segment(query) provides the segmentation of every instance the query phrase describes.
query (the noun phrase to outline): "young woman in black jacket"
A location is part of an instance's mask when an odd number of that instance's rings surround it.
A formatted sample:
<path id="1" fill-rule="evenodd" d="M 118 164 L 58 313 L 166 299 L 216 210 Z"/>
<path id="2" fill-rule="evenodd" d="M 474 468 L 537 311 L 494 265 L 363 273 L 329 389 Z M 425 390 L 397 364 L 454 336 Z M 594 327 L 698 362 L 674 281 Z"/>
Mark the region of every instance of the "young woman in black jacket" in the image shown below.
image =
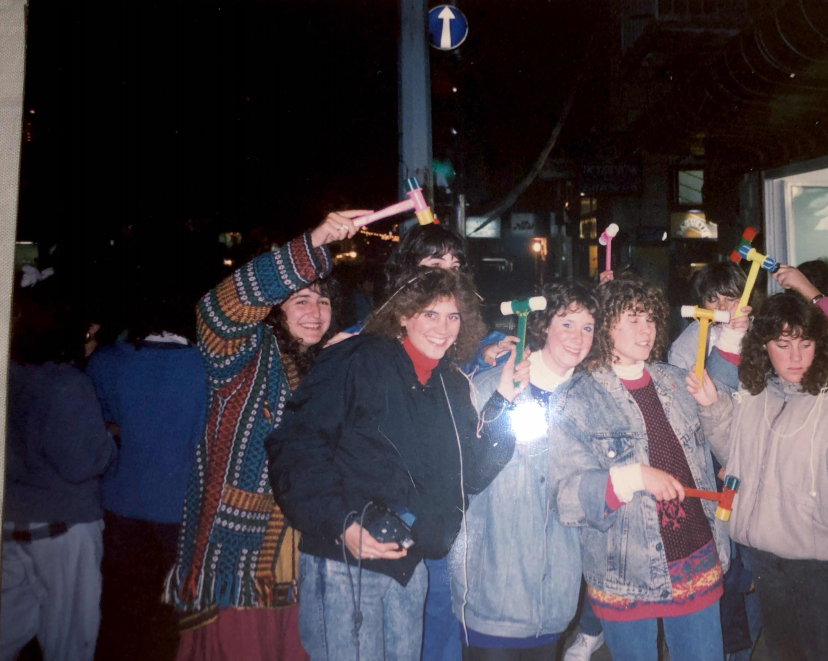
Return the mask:
<path id="1" fill-rule="evenodd" d="M 386 649 L 398 659 L 419 660 L 427 574 L 420 559 L 444 557 L 460 528 L 468 496 L 485 488 L 512 456 L 515 441 L 506 411 L 518 393 L 514 378 L 524 387 L 528 380 L 528 360 L 514 368 L 512 356 L 498 387 L 479 417 L 473 404 L 471 385 L 455 365 L 476 351 L 483 330 L 476 293 L 468 276 L 443 269 L 420 269 L 372 318 L 362 334 L 323 352 L 289 404 L 283 424 L 269 439 L 270 477 L 276 498 L 290 522 L 302 533 L 300 565 L 300 635 L 312 660 L 354 659 L 354 643 L 359 643 L 362 660 L 384 659 Z M 377 513 L 372 504 L 382 503 L 409 525 L 414 544 L 407 550 L 395 542 L 378 542 L 359 523 Z"/>

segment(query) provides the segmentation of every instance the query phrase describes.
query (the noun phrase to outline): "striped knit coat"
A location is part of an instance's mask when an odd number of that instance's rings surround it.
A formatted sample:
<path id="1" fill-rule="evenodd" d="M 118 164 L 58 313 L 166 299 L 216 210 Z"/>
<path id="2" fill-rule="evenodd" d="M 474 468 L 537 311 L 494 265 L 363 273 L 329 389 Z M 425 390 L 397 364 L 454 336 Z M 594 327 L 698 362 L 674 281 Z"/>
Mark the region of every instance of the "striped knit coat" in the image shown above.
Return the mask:
<path id="1" fill-rule="evenodd" d="M 164 599 L 181 611 L 192 612 L 228 607 L 272 607 L 295 603 L 295 591 L 291 589 L 295 558 L 293 534 L 275 503 L 270 486 L 264 440 L 279 425 L 290 393 L 289 377 L 271 328 L 263 322 L 273 307 L 331 270 L 330 254 L 326 248 L 313 249 L 308 232 L 284 246 L 259 256 L 233 273 L 201 299 L 197 311 L 199 346 L 208 376 L 209 406 L 205 430 L 196 452 L 187 488 L 176 562 L 168 576 Z"/>

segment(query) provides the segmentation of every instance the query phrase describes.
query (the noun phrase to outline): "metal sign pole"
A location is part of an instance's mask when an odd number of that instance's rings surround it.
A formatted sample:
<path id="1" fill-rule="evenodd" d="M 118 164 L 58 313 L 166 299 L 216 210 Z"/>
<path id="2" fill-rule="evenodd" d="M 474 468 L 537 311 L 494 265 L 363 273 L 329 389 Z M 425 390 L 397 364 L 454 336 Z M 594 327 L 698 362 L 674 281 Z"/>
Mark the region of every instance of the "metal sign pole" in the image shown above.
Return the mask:
<path id="1" fill-rule="evenodd" d="M 398 86 L 399 92 L 399 196 L 404 197 L 403 182 L 410 177 L 416 177 L 421 184 L 429 205 L 433 206 L 432 137 L 429 54 L 427 40 L 427 0 L 400 0 L 401 26 L 399 54 Z"/>

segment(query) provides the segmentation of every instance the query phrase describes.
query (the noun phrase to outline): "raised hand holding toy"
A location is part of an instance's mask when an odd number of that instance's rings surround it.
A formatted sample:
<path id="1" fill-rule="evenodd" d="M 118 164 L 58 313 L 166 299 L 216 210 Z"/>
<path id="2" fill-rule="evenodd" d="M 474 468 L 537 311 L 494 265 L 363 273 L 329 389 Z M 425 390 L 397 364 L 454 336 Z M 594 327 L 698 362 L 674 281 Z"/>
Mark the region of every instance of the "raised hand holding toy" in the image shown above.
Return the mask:
<path id="1" fill-rule="evenodd" d="M 502 315 L 507 315 L 516 314 L 518 317 L 518 326 L 517 333 L 518 341 L 516 345 L 515 364 L 516 365 L 523 361 L 524 348 L 525 344 L 526 322 L 528 315 L 531 311 L 536 311 L 545 310 L 547 306 L 547 300 L 542 296 L 538 296 L 520 300 L 504 301 L 500 307 Z M 519 382 L 514 381 L 515 388 L 519 387 Z"/>

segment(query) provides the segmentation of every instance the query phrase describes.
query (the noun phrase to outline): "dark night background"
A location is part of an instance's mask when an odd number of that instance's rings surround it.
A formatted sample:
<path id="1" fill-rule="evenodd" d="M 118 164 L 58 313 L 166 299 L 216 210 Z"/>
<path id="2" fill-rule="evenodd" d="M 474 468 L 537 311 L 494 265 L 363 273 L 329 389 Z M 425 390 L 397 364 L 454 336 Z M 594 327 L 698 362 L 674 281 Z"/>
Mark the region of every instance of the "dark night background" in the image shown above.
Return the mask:
<path id="1" fill-rule="evenodd" d="M 257 2 L 51 2 L 32 0 L 29 11 L 25 127 L 18 237 L 41 245 L 40 267 L 57 264 L 83 296 L 122 299 L 157 279 L 177 282 L 190 296 L 202 293 L 224 275 L 218 233 L 237 230 L 245 238 L 235 257 L 245 259 L 273 241 L 281 242 L 318 223 L 328 211 L 343 208 L 381 208 L 397 200 L 398 3 L 392 0 Z M 466 192 L 470 216 L 495 206 L 526 174 L 546 142 L 592 36 L 581 95 L 563 136 L 572 139 L 589 128 L 592 108 L 601 104 L 601 3 L 478 1 L 458 4 L 469 20 L 470 34 L 462 48 L 448 53 L 431 49 L 434 158 L 450 158 L 458 172 L 454 191 Z M 396 221 L 386 220 L 372 228 L 387 232 Z"/>

